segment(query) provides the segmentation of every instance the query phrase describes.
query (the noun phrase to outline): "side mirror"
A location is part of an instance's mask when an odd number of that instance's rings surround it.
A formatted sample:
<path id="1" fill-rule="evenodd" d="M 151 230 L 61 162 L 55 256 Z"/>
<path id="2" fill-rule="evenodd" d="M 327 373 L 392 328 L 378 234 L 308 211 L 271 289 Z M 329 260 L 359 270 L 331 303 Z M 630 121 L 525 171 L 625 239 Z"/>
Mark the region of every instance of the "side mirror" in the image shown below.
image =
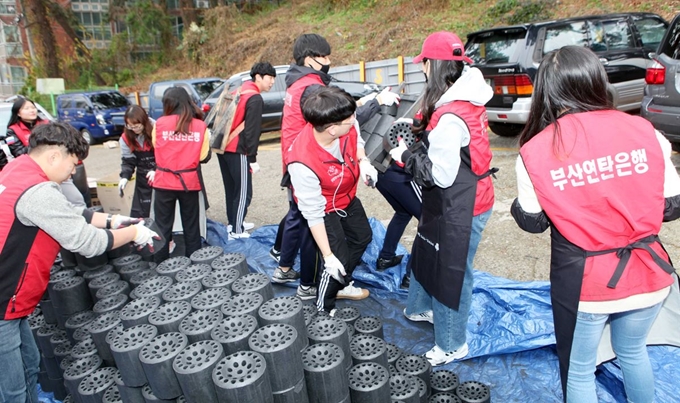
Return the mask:
<path id="1" fill-rule="evenodd" d="M 648 57 L 653 60 L 657 58 L 657 54 L 654 52 L 650 52 L 649 54 L 648 52 Z"/>

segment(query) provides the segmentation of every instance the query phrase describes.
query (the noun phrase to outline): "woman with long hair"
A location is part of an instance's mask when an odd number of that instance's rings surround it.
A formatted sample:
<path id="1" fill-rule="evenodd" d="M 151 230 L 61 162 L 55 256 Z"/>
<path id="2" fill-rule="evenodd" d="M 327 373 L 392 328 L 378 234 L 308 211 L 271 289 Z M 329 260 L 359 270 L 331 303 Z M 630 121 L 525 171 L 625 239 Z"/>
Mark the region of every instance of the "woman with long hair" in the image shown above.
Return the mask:
<path id="1" fill-rule="evenodd" d="M 518 198 L 512 204 L 512 214 L 522 229 L 536 234 L 551 229 L 551 297 L 562 386 L 565 402 L 594 403 L 598 401 L 595 382 L 597 351 L 606 322 L 611 325 L 611 343 L 622 371 L 627 401 L 641 403 L 654 401 L 654 379 L 646 348 L 647 335 L 673 283 L 673 268 L 658 236 L 662 222 L 676 219 L 680 214 L 680 179 L 670 159 L 671 144 L 644 119 L 614 110 L 607 96 L 607 75 L 597 56 L 586 47 L 566 46 L 544 56 L 536 75 L 532 104 L 526 126 L 520 137 L 520 154 L 517 161 Z"/>
<path id="2" fill-rule="evenodd" d="M 202 188 L 199 172 L 199 163 L 208 161 L 210 157 L 209 132 L 202 118 L 202 113 L 185 90 L 180 87 L 169 87 L 163 95 L 163 116 L 158 119 L 152 133 L 152 139 L 156 164 L 156 172 L 153 180 L 154 196 L 154 217 L 159 229 L 168 241 L 162 250 L 153 257 L 159 263 L 168 258 L 170 241 L 172 237 L 172 228 L 175 216 L 175 204 L 179 202 L 185 247 L 185 256 L 189 256 L 201 247 L 200 222 L 200 200 Z"/>
<path id="3" fill-rule="evenodd" d="M 10 156 L 14 158 L 27 153 L 30 133 L 36 125 L 49 123 L 38 115 L 37 107 L 33 101 L 20 95 L 14 102 L 11 111 L 11 116 L 7 126 L 7 131 L 4 138 L 0 139 L 7 145 L 11 155 L 8 155 L 3 158 L 1 169 L 7 162 Z"/>
<path id="4" fill-rule="evenodd" d="M 151 208 L 152 185 L 156 166 L 152 142 L 153 120 L 149 118 L 145 110 L 137 105 L 132 105 L 126 110 L 124 115 L 125 127 L 124 132 L 119 141 L 122 159 L 119 186 L 118 186 L 121 198 L 124 194 L 124 190 L 128 182 L 136 171 L 135 187 L 130 216 L 135 217 L 149 217 Z"/>
<path id="5" fill-rule="evenodd" d="M 442 31 L 429 35 L 424 42 L 421 54 L 414 58 L 414 63 L 420 63 L 427 80 L 421 108 L 422 118 L 414 129 L 421 139 L 408 150 L 403 142 L 389 153 L 395 161 L 404 163 L 406 172 L 412 175 L 414 182 L 422 188 L 422 209 L 412 253 L 412 270 L 407 303 L 404 313 L 409 320 L 434 323 L 435 346 L 424 355 L 433 366 L 445 364 L 468 355 L 466 332 L 473 287 L 473 262 L 482 233 L 490 217 L 494 199 L 494 189 L 489 175 L 496 170 L 490 168 L 491 154 L 487 130 L 488 122 L 484 104 L 491 99 L 493 92 L 478 69 L 465 67 L 473 61 L 465 56 L 463 43 L 455 34 Z"/>

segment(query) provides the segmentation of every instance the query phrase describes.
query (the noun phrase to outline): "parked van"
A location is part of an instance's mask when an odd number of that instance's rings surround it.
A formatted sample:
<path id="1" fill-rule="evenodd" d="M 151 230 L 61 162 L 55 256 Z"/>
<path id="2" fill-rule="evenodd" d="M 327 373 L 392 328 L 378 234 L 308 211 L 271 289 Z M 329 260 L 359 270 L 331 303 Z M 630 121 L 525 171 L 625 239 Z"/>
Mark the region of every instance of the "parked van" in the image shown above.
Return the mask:
<path id="1" fill-rule="evenodd" d="M 89 144 L 94 144 L 108 137 L 122 135 L 124 126 L 113 124 L 111 114 L 118 112 L 124 112 L 130 104 L 126 97 L 116 90 L 62 94 L 57 97 L 57 112 L 59 120 L 70 124 L 82 134 Z"/>
<path id="2" fill-rule="evenodd" d="M 526 122 L 531 105 L 534 77 L 543 56 L 549 52 L 567 45 L 574 45 L 587 47 L 597 54 L 608 76 L 609 81 L 608 94 L 615 108 L 622 111 L 639 111 L 643 95 L 646 70 L 652 63 L 649 53 L 655 52 L 669 24 L 659 15 L 648 13 L 621 13 L 580 17 L 505 27 L 496 27 L 471 33 L 467 36 L 466 53 L 474 62 L 474 66 L 479 68 L 487 82 L 494 90 L 494 96 L 486 105 L 490 129 L 496 134 L 502 136 L 514 136 L 520 133 Z"/>

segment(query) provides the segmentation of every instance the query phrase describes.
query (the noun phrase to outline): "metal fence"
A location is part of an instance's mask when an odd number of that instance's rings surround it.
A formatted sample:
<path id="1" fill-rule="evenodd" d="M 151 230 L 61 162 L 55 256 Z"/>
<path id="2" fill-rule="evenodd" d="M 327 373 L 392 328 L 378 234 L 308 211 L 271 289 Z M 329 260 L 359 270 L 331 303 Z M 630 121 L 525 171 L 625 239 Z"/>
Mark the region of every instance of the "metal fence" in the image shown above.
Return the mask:
<path id="1" fill-rule="evenodd" d="M 381 85 L 396 88 L 403 79 L 404 82 L 403 93 L 409 95 L 417 95 L 421 93 L 425 86 L 425 81 L 420 64 L 412 64 L 412 58 L 396 58 L 336 67 L 330 68 L 330 74 L 339 81 L 363 81 L 372 82 Z M 144 92 L 136 92 L 125 95 L 132 104 L 140 105 L 148 111 L 148 93 Z"/>

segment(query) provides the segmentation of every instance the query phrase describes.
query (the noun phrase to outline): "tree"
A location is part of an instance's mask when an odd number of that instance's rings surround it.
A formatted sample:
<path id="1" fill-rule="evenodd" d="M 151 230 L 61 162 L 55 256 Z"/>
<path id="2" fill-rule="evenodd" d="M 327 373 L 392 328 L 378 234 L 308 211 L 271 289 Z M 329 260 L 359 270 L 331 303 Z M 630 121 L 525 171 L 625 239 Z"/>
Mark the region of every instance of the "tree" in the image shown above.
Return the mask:
<path id="1" fill-rule="evenodd" d="M 91 62 L 92 56 L 90 51 L 77 34 L 73 26 L 74 20 L 65 9 L 55 1 L 47 1 L 49 13 L 53 19 L 64 31 L 72 43 L 80 58 L 82 58 L 86 64 Z M 98 71 L 93 71 L 97 85 L 106 85 L 105 81 Z"/>
<path id="2" fill-rule="evenodd" d="M 129 39 L 134 52 L 138 47 L 154 47 L 159 45 L 165 54 L 169 55 L 173 47 L 174 40 L 172 32 L 172 27 L 168 16 L 163 7 L 153 4 L 151 0 L 141 0 L 134 4 L 128 11 L 125 16 L 125 22 L 128 28 L 130 37 Z"/>
<path id="3" fill-rule="evenodd" d="M 31 34 L 34 47 L 38 61 L 38 64 L 45 76 L 55 78 L 61 76 L 60 72 L 56 42 L 53 31 L 47 16 L 47 9 L 43 0 L 22 0 L 22 6 L 26 14 L 28 23 L 26 27 Z"/>
<path id="4" fill-rule="evenodd" d="M 197 23 L 197 16 L 196 11 L 194 7 L 193 0 L 180 0 L 180 5 L 183 21 L 185 27 L 189 27 L 192 22 Z"/>

